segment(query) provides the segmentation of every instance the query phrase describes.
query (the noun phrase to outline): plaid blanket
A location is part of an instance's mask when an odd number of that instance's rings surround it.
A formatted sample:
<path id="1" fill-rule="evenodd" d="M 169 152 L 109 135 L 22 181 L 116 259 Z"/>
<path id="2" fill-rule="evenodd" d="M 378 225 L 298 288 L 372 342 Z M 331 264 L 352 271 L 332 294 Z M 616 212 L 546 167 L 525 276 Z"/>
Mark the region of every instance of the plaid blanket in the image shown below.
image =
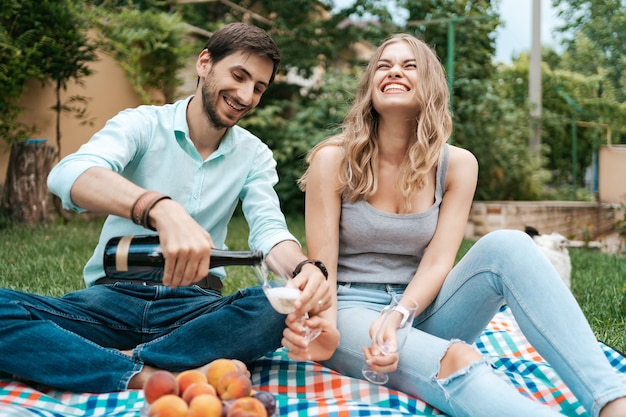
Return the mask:
<path id="1" fill-rule="evenodd" d="M 302 417 L 314 415 L 344 417 L 375 416 L 388 416 L 395 417 L 444 415 L 420 400 L 399 392 L 341 375 L 314 362 L 294 362 L 289 360 L 285 351 L 280 349 L 258 360 L 251 369 L 254 388 L 271 392 L 276 395 L 281 417 Z M 551 368 L 528 343 L 520 331 L 509 309 L 505 307 L 494 318 L 476 343 L 477 348 L 491 359 L 494 365 L 521 393 L 547 405 L 568 416 L 588 416 L 580 404 Z M 50 390 L 40 391 L 13 380 L 0 380 L 0 415 L 8 417 L 54 417 L 77 416 L 139 417 L 145 404 L 141 390 L 104 394 L 73 393 Z M 609 361 L 626 380 L 626 358 L 612 348 L 600 343 Z"/>

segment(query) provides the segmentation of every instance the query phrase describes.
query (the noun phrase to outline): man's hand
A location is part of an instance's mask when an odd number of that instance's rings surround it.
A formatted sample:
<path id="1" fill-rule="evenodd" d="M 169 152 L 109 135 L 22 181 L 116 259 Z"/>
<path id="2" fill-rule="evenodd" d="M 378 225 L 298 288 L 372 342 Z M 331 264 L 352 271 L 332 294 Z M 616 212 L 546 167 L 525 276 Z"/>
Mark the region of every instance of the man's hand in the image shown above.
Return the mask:
<path id="1" fill-rule="evenodd" d="M 213 244 L 210 234 L 199 225 L 185 210 L 181 205 L 172 200 L 161 200 L 150 211 L 150 223 L 157 229 L 165 262 L 163 283 L 171 287 L 185 286 L 192 285 L 207 276 L 210 265 L 210 255 Z"/>
<path id="2" fill-rule="evenodd" d="M 319 268 L 312 264 L 305 264 L 298 275 L 293 278 L 294 284 L 303 292 L 294 305 L 297 312 L 303 313 L 315 314 L 327 309 L 331 306 L 333 288 L 329 284 L 326 278 Z"/>
<path id="3" fill-rule="evenodd" d="M 295 301 L 294 305 L 297 314 L 302 315 L 305 313 L 314 314 L 323 311 L 330 307 L 333 293 L 336 290 L 330 286 L 325 276 L 319 268 L 313 264 L 307 263 L 301 267 L 300 272 L 297 276 L 293 278 L 293 284 L 302 291 L 300 297 Z M 287 277 L 291 277 L 293 271 L 300 262 L 306 259 L 298 243 L 292 240 L 285 240 L 275 245 L 270 251 L 266 259 L 270 268 L 277 273 Z"/>
<path id="4" fill-rule="evenodd" d="M 164 199 L 157 202 L 149 211 L 148 223 L 157 230 L 165 261 L 163 284 L 174 287 L 193 284 L 204 278 L 208 273 L 210 261 L 210 254 L 213 244 L 211 237 L 186 211 L 180 204 L 170 199 Z M 90 211 L 130 218 L 133 203 L 146 191 L 115 172 L 101 167 L 94 167 L 85 171 L 74 183 L 71 190 L 72 201 L 78 206 Z"/>

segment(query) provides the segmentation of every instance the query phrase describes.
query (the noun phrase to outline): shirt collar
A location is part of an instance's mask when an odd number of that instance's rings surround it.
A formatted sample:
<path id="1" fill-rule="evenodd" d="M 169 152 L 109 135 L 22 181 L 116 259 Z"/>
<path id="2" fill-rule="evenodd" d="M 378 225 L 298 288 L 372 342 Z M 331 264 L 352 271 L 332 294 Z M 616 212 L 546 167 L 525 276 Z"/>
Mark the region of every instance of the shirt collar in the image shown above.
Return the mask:
<path id="1" fill-rule="evenodd" d="M 189 153 L 200 157 L 190 138 L 189 131 L 189 127 L 187 121 L 187 108 L 191 100 L 194 96 L 192 95 L 185 99 L 179 101 L 174 114 L 174 133 L 179 145 Z M 207 158 L 212 159 L 222 155 L 225 155 L 233 152 L 235 148 L 235 141 L 234 137 L 237 126 L 227 129 L 216 151 Z"/>

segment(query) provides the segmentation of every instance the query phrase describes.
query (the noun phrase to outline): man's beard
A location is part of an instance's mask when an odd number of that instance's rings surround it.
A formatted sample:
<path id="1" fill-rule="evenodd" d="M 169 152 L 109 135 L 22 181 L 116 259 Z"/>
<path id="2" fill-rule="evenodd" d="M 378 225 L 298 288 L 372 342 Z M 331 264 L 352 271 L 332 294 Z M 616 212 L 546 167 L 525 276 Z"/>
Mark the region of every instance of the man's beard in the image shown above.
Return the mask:
<path id="1" fill-rule="evenodd" d="M 218 99 L 214 84 L 209 82 L 211 74 L 209 73 L 206 79 L 207 81 L 203 84 L 201 92 L 202 92 L 202 105 L 206 116 L 210 124 L 217 130 L 225 129 L 231 127 L 235 124 L 222 119 L 218 114 L 215 103 Z"/>

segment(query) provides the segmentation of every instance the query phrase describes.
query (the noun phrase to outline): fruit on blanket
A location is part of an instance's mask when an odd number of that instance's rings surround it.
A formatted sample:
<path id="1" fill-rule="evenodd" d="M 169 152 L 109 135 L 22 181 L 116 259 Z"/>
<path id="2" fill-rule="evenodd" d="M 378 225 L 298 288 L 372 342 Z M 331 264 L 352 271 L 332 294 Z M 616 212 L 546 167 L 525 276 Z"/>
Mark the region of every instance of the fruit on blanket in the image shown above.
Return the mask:
<path id="1" fill-rule="evenodd" d="M 179 387 L 175 376 L 170 372 L 159 370 L 150 375 L 143 386 L 144 396 L 147 403 L 151 404 L 161 397 L 170 394 L 176 396 L 179 394 Z"/>
<path id="2" fill-rule="evenodd" d="M 205 373 L 199 370 L 195 369 L 189 369 L 191 370 L 186 370 L 178 374 L 176 378 L 179 388 L 179 393 L 184 393 L 189 386 L 195 383 L 208 383 Z"/>
<path id="3" fill-rule="evenodd" d="M 150 405 L 148 413 L 148 417 L 187 417 L 189 408 L 186 402 L 182 398 L 177 395 L 171 394 L 161 396 Z"/>
<path id="4" fill-rule="evenodd" d="M 241 397 L 234 400 L 228 409 L 227 413 L 227 417 L 268 417 L 268 415 L 264 405 L 257 399 L 253 397 L 245 396 L 247 397 Z"/>
<path id="5" fill-rule="evenodd" d="M 207 365 L 206 372 L 207 381 L 216 388 L 220 379 L 224 374 L 234 371 L 238 371 L 238 367 L 237 363 L 230 359 L 224 358 L 219 358 L 214 360 Z"/>
<path id="6" fill-rule="evenodd" d="M 186 417 L 221 417 L 223 408 L 222 401 L 217 396 L 209 394 L 202 394 L 193 398 L 189 405 L 189 410 Z"/>
<path id="7" fill-rule="evenodd" d="M 265 391 L 257 391 L 251 396 L 262 402 L 266 410 L 268 416 L 273 416 L 276 411 L 277 406 L 276 399 L 272 393 Z"/>
<path id="8" fill-rule="evenodd" d="M 251 376 L 246 364 L 242 361 L 237 359 L 231 359 L 232 363 L 233 361 L 237 367 L 240 371 L 241 372 L 249 377 Z"/>
<path id="9" fill-rule="evenodd" d="M 250 397 L 252 387 L 250 378 L 238 370 L 235 371 L 232 371 L 225 374 L 219 379 L 217 386 L 217 392 L 221 399 L 224 400 L 236 399 L 242 397 Z"/>
<path id="10" fill-rule="evenodd" d="M 192 383 L 182 394 L 181 396 L 189 405 L 196 396 L 209 394 L 217 397 L 217 393 L 215 388 L 211 385 L 205 382 L 206 383 Z"/>
<path id="11" fill-rule="evenodd" d="M 223 405 L 222 412 L 222 416 L 220 417 L 227 417 L 228 412 L 230 408 L 230 407 L 235 400 L 230 400 L 226 401 L 222 401 L 222 407 Z"/>
<path id="12" fill-rule="evenodd" d="M 167 371 L 159 370 L 150 375 L 143 387 L 144 396 L 149 417 L 264 417 L 273 416 L 277 410 L 276 400 L 270 392 L 253 390 L 249 371 L 243 362 L 233 359 L 217 359 L 209 364 L 205 370 L 188 370 L 175 374 Z M 216 379 L 215 386 L 209 382 L 209 378 Z"/>

